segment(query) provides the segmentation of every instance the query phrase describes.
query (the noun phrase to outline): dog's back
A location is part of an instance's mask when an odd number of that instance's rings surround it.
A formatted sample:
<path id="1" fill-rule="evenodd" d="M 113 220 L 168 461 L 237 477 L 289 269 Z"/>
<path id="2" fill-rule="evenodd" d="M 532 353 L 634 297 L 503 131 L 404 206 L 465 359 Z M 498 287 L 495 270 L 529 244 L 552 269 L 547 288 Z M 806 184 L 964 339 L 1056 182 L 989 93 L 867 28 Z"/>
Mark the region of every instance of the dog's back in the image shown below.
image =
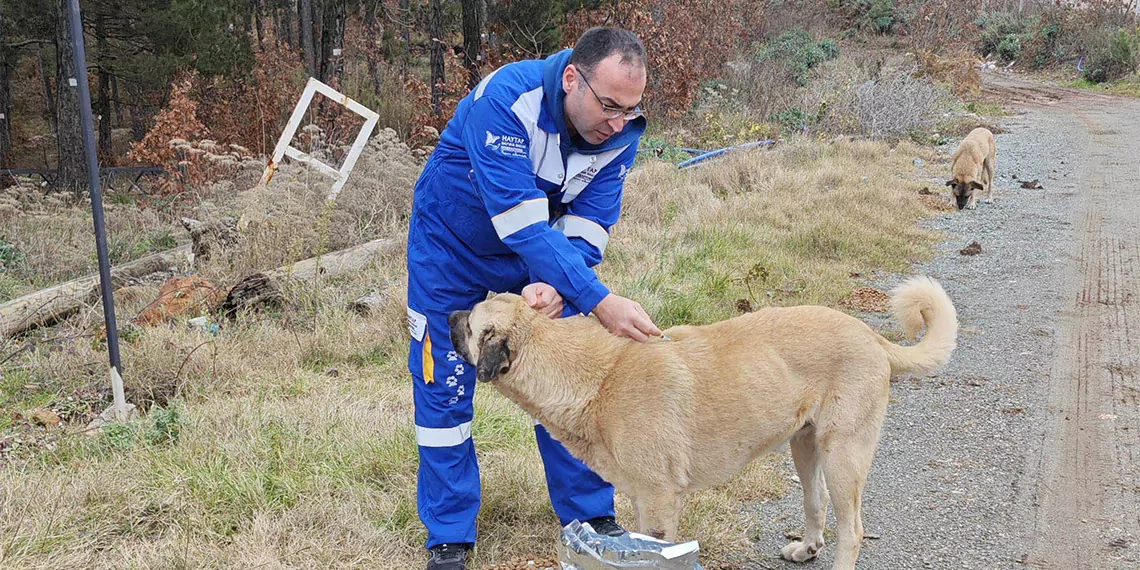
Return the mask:
<path id="1" fill-rule="evenodd" d="M 959 144 L 952 157 L 952 178 L 945 183 L 951 188 L 951 196 L 956 202 L 959 209 L 974 209 L 976 200 L 975 191 L 984 190 L 986 194 L 985 203 L 992 203 L 993 182 L 996 158 L 996 145 L 993 135 L 989 130 L 980 127 L 975 129 Z"/>
<path id="2" fill-rule="evenodd" d="M 959 144 L 952 156 L 952 172 L 954 179 L 960 182 L 967 183 L 980 179 L 981 169 L 985 160 L 996 152 L 996 146 L 992 132 L 985 128 L 979 127 L 972 130 Z"/>
<path id="3" fill-rule="evenodd" d="M 692 412 L 687 419 L 691 438 L 705 443 L 692 451 L 691 483 L 718 483 L 716 476 L 726 473 L 725 464 L 736 462 L 739 469 L 756 454 L 780 443 L 810 420 L 825 431 L 836 421 L 866 421 L 881 416 L 891 373 L 932 371 L 945 364 L 954 346 L 958 320 L 952 303 L 937 281 L 913 277 L 891 295 L 897 318 L 911 340 L 925 326 L 927 330 L 920 344 L 904 348 L 883 338 L 864 322 L 848 314 L 821 306 L 771 307 L 708 325 L 673 327 L 664 332 L 673 340 L 659 344 L 657 350 L 636 348 L 642 357 L 622 363 L 639 371 L 631 374 L 637 380 L 626 389 L 643 393 L 647 369 L 661 368 L 669 371 L 650 382 L 658 390 L 642 404 L 656 410 L 680 398 Z M 668 355 L 655 363 L 650 352 L 664 352 Z M 837 397 L 844 401 L 837 409 L 827 402 Z M 738 438 L 719 439 L 718 433 L 735 433 Z"/>

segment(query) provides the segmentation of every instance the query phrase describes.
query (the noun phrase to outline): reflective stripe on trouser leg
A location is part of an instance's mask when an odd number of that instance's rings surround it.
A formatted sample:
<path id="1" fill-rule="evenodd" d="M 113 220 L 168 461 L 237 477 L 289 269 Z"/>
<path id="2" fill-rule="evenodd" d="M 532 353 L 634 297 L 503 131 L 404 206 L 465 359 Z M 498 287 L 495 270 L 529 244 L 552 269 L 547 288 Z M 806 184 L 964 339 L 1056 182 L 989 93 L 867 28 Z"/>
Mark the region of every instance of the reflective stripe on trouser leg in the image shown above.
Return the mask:
<path id="1" fill-rule="evenodd" d="M 408 366 L 413 375 L 416 431 L 419 455 L 418 490 L 418 513 L 428 532 L 427 548 L 444 543 L 474 543 L 476 538 L 475 520 L 480 506 L 480 480 L 474 445 L 470 437 L 473 412 L 474 367 L 460 359 L 451 345 L 445 311 L 416 310 L 413 306 L 414 311 L 427 319 L 422 341 L 412 337 Z M 430 383 L 423 375 L 432 371 Z"/>
<path id="2" fill-rule="evenodd" d="M 567 451 L 563 445 L 551 437 L 543 426 L 536 424 L 535 429 L 538 446 L 543 462 L 550 496 L 553 507 L 563 526 L 576 519 L 581 521 L 600 516 L 614 516 L 614 488 Z"/>

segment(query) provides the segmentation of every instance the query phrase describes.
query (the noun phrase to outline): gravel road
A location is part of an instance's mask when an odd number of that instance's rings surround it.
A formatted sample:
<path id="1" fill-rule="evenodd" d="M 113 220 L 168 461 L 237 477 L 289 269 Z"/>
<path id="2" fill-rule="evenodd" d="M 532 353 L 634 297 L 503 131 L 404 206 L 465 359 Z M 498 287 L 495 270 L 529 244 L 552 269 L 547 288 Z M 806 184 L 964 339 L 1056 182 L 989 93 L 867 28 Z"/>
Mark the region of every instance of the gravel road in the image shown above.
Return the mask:
<path id="1" fill-rule="evenodd" d="M 1000 122 L 1006 133 L 998 135 L 996 202 L 973 211 L 943 215 L 930 224 L 946 233 L 935 260 L 913 269 L 941 280 L 957 306 L 961 326 L 959 346 L 947 370 L 928 377 L 900 379 L 892 385 L 892 400 L 863 503 L 865 532 L 879 537 L 864 540 L 859 569 L 1004 569 L 1009 568 L 1140 569 L 1140 469 L 1131 455 L 1140 443 L 1140 306 L 1140 101 L 1039 85 L 1007 75 L 986 76 L 986 91 L 1005 98 L 1018 113 Z M 801 494 L 796 486 L 786 497 L 754 506 L 762 527 L 745 569 L 786 569 L 802 567 L 777 558 L 786 534 L 802 531 Z M 808 567 L 830 568 L 835 538 L 829 534 L 827 547 Z M 983 253 L 967 257 L 958 252 L 975 240 Z M 874 285 L 887 290 L 901 279 L 885 276 Z M 1039 180 L 1043 189 L 1023 189 L 1018 180 Z M 789 456 L 786 467 L 789 478 L 794 473 Z"/>

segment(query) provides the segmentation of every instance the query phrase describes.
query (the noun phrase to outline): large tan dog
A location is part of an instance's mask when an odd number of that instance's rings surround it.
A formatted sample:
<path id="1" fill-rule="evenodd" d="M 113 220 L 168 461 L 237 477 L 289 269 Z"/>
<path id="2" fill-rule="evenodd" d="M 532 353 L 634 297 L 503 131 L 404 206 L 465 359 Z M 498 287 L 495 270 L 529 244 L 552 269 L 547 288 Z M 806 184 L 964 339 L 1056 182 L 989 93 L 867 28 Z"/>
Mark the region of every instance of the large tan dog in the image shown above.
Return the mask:
<path id="1" fill-rule="evenodd" d="M 945 183 L 952 188 L 951 193 L 959 209 L 976 209 L 976 191 L 985 191 L 984 203 L 992 203 L 993 182 L 996 158 L 996 145 L 993 135 L 989 130 L 980 127 L 972 130 L 959 144 L 952 156 L 952 178 Z"/>
<path id="2" fill-rule="evenodd" d="M 770 308 L 706 326 L 678 326 L 665 331 L 670 340 L 654 339 L 644 344 L 611 335 L 594 318 L 580 317 L 552 320 L 534 311 L 517 295 L 502 294 L 450 316 L 451 338 L 463 358 L 476 363 L 478 381 L 489 382 L 540 422 L 575 455 L 633 500 L 638 531 L 676 541 L 684 495 L 727 481 L 755 458 L 788 442 L 804 490 L 805 539 L 787 544 L 780 554 L 798 563 L 815 557 L 822 547 L 828 494 L 834 504 L 838 523 L 838 549 L 833 569 L 854 569 L 862 537 L 861 498 L 887 406 L 891 373 L 932 371 L 946 363 L 956 343 L 957 319 L 954 306 L 937 281 L 918 276 L 901 285 L 893 294 L 894 312 L 911 340 L 926 325 L 923 341 L 911 347 L 895 345 L 852 316 L 821 306 Z"/>

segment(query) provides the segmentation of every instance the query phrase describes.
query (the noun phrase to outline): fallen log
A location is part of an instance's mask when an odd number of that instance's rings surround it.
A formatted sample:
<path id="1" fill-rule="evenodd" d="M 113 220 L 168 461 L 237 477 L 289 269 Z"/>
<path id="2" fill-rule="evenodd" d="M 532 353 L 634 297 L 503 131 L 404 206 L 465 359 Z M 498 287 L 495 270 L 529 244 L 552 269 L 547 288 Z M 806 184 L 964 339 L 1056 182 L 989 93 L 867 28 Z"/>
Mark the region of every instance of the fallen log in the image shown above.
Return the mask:
<path id="1" fill-rule="evenodd" d="M 95 274 L 64 283 L 0 304 L 0 334 L 7 338 L 38 326 L 49 326 L 87 306 L 98 301 L 100 296 L 99 275 Z M 111 268 L 112 288 L 116 289 L 129 280 L 187 265 L 190 261 L 191 245 L 187 244 L 177 248 L 145 257 Z"/>
<path id="2" fill-rule="evenodd" d="M 241 311 L 259 306 L 271 306 L 280 303 L 283 299 L 282 286 L 289 281 L 311 281 L 319 276 L 323 278 L 333 277 L 363 268 L 380 256 L 396 252 L 399 242 L 391 238 L 382 238 L 349 248 L 301 261 L 269 271 L 250 275 L 244 278 L 231 288 L 221 308 L 227 317 L 232 318 Z"/>

